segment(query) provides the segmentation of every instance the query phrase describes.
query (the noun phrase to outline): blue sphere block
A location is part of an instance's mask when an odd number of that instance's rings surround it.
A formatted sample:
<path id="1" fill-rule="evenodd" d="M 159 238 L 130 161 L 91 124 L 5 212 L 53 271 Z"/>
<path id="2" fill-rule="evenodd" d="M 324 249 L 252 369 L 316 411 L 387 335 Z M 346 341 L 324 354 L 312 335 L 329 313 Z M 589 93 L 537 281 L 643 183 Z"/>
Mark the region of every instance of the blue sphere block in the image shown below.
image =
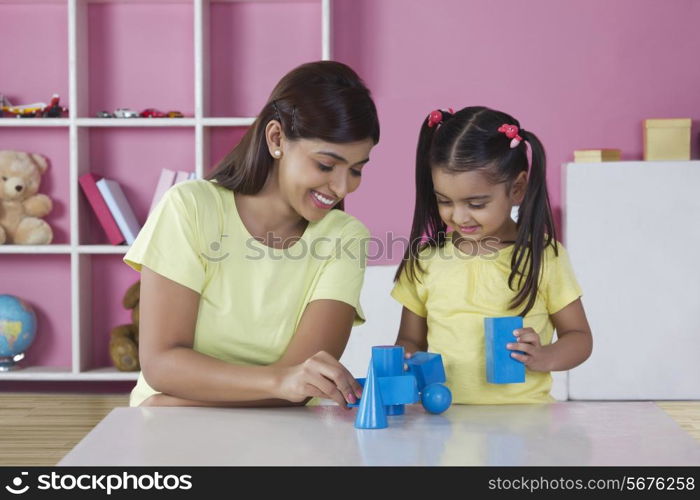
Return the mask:
<path id="1" fill-rule="evenodd" d="M 410 373 L 416 378 L 419 392 L 426 386 L 435 383 L 444 383 L 446 379 L 442 358 L 440 354 L 424 352 L 415 352 L 409 360 L 404 360 Z"/>
<path id="2" fill-rule="evenodd" d="M 511 357 L 511 353 L 518 352 L 507 349 L 506 344 L 518 342 L 513 332 L 517 329 L 523 328 L 523 320 L 521 316 L 512 317 L 484 318 L 486 355 L 486 375 L 488 383 L 499 384 L 525 383 L 525 364 Z"/>
<path id="3" fill-rule="evenodd" d="M 422 392 L 422 404 L 426 411 L 435 414 L 439 414 L 447 410 L 451 404 L 452 400 L 451 390 L 441 383 L 434 383 L 425 387 Z"/>

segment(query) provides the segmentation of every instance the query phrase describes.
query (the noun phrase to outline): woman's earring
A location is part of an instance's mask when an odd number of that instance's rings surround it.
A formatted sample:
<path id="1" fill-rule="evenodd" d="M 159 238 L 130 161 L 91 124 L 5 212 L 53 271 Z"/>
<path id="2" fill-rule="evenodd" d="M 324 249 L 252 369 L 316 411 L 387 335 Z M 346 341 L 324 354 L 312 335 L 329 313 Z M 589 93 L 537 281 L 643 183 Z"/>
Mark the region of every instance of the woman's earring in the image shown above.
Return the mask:
<path id="1" fill-rule="evenodd" d="M 280 158 L 282 154 L 281 150 L 278 149 L 273 152 L 275 158 Z"/>

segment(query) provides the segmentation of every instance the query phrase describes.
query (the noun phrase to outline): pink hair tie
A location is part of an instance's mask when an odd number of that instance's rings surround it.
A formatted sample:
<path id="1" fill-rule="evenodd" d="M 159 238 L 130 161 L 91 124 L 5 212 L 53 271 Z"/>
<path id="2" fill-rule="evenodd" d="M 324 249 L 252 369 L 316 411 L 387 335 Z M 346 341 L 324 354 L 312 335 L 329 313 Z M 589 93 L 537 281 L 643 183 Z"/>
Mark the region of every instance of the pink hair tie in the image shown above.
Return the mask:
<path id="1" fill-rule="evenodd" d="M 505 134 L 507 138 L 511 139 L 510 146 L 511 149 L 517 147 L 523 139 L 519 134 L 519 129 L 516 125 L 504 124 L 498 128 L 498 132 L 501 132 Z"/>
<path id="2" fill-rule="evenodd" d="M 429 113 L 428 120 L 428 127 L 432 127 L 440 124 L 444 121 L 443 120 L 442 110 L 435 110 Z M 451 114 L 455 114 L 453 108 L 449 108 L 448 110 Z"/>

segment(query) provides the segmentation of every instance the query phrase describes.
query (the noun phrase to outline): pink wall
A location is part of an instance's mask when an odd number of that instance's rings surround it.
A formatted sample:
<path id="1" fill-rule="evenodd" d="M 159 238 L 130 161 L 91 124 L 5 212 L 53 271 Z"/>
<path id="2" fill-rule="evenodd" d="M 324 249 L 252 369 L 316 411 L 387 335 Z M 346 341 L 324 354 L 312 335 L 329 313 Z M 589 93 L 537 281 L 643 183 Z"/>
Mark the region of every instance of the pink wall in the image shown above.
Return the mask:
<path id="1" fill-rule="evenodd" d="M 320 42 L 321 38 L 320 20 L 321 16 L 320 2 L 264 2 L 260 3 L 242 2 L 212 3 L 210 12 L 211 22 L 209 37 L 211 51 L 210 62 L 211 70 L 210 87 L 211 93 L 210 116 L 255 116 L 260 110 L 280 76 L 302 63 L 321 58 Z"/>
<path id="2" fill-rule="evenodd" d="M 413 176 L 415 147 L 420 124 L 430 109 L 482 104 L 507 111 L 542 139 L 549 156 L 549 182 L 554 209 L 560 209 L 560 164 L 572 160 L 574 149 L 620 148 L 626 160 L 642 158 L 642 119 L 654 117 L 692 117 L 694 121 L 694 157 L 698 156 L 697 122 L 700 118 L 700 67 L 698 63 L 700 3 L 694 0 L 593 0 L 582 2 L 564 2 L 556 0 L 500 1 L 470 0 L 334 0 L 335 58 L 353 66 L 364 78 L 375 95 L 382 127 L 382 139 L 365 171 L 362 187 L 348 199 L 348 210 L 366 223 L 374 235 L 383 238 L 388 230 L 407 237 L 413 210 Z M 391 202 L 378 201 L 386 198 L 387 186 L 391 186 Z M 401 256 L 395 254 L 391 262 L 397 263 Z"/>
<path id="3" fill-rule="evenodd" d="M 348 211 L 363 220 L 378 239 L 407 237 L 412 217 L 414 152 L 418 129 L 426 113 L 435 108 L 483 104 L 512 113 L 528 129 L 538 134 L 549 151 L 550 186 L 554 208 L 561 208 L 560 164 L 571 159 L 574 148 L 621 148 L 625 159 L 640 159 L 642 154 L 642 119 L 652 117 L 691 117 L 695 122 L 694 157 L 698 156 L 697 122 L 700 118 L 700 67 L 698 63 L 700 3 L 694 0 L 632 0 L 569 2 L 554 0 L 334 0 L 334 56 L 355 68 L 373 91 L 382 123 L 382 139 L 365 171 L 362 187 L 347 200 Z M 98 3 L 89 5 L 89 112 L 120 107 L 178 109 L 190 115 L 194 110 L 194 77 L 191 6 L 185 3 Z M 319 4 L 311 2 L 213 3 L 209 38 L 211 45 L 211 116 L 252 115 L 259 110 L 279 76 L 298 64 L 320 58 Z M 0 60 L 17 63 L 0 75 L 0 91 L 19 103 L 44 100 L 56 91 L 68 102 L 67 7 L 63 4 L 41 4 L 42 16 L 36 16 L 36 5 L 0 4 L 3 27 Z M 144 220 L 161 167 L 191 171 L 194 167 L 194 129 L 92 129 L 89 133 L 91 171 L 120 181 L 140 220 Z M 36 307 L 46 330 L 28 359 L 31 364 L 66 366 L 70 364 L 69 256 L 4 256 L 0 256 L 0 292 L 26 296 Z M 68 127 L 52 129 L 0 128 L 0 146 L 44 153 L 52 159 L 51 175 L 41 189 L 56 200 L 57 210 L 47 218 L 57 233 L 56 243 L 69 242 Z M 120 303 L 123 292 L 138 277 L 120 264 L 120 256 L 94 256 L 93 288 L 97 296 L 93 309 L 95 342 L 91 355 L 92 366 L 109 365 L 105 348 L 109 328 L 129 319 Z M 242 128 L 209 127 L 211 163 L 219 161 L 242 135 Z M 399 243 L 390 257 L 385 252 L 371 263 L 398 263 L 402 248 Z M 87 234 L 80 243 L 105 243 L 101 232 Z M 44 286 L 48 279 L 55 287 Z"/>

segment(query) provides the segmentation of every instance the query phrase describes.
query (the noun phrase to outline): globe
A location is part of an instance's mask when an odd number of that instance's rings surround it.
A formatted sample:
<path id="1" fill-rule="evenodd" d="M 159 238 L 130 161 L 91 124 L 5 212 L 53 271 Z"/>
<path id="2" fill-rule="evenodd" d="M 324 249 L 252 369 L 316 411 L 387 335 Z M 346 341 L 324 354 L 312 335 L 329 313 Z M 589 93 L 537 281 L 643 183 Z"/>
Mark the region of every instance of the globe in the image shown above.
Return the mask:
<path id="1" fill-rule="evenodd" d="M 0 371 L 7 371 L 16 367 L 16 362 L 23 358 L 25 352 L 35 340 L 36 334 L 36 315 L 33 309 L 27 303 L 12 295 L 0 294 Z"/>

